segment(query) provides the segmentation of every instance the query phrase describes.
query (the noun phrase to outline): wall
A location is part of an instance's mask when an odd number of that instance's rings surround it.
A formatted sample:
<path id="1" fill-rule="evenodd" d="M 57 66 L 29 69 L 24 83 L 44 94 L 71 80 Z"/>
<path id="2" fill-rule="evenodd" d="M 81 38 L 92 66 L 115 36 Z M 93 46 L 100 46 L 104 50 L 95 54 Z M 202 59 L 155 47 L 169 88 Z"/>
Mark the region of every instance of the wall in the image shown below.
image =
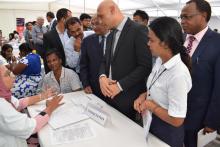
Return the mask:
<path id="1" fill-rule="evenodd" d="M 16 18 L 25 18 L 25 22 L 37 20 L 35 19 L 39 16 L 43 16 L 45 19 L 45 26 L 47 23 L 47 21 L 45 16 L 47 11 L 48 11 L 48 7 L 47 3 L 34 3 L 30 4 L 26 3 L 18 3 L 14 4 L 8 3 L 0 3 L 0 19 L 1 17 L 0 24 L 0 30 L 2 30 L 3 36 L 7 38 L 8 38 L 8 34 L 12 32 L 14 30 L 16 30 Z"/>
<path id="2" fill-rule="evenodd" d="M 220 17 L 216 18 L 218 17 L 212 17 L 209 22 L 209 25 L 211 29 L 218 29 L 219 34 L 220 32 Z"/>

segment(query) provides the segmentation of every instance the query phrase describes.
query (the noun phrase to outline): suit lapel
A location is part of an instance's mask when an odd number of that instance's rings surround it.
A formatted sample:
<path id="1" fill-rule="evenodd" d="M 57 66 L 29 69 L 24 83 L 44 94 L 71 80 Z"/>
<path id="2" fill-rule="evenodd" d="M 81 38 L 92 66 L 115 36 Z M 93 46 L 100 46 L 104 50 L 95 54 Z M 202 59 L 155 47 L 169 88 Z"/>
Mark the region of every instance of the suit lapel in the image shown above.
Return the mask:
<path id="1" fill-rule="evenodd" d="M 94 36 L 95 50 L 97 50 L 93 52 L 96 54 L 96 52 L 98 57 L 102 57 L 103 53 L 103 51 L 100 46 L 99 37 L 100 36 L 96 35 Z"/>
<path id="2" fill-rule="evenodd" d="M 128 31 L 130 26 L 131 20 L 128 18 L 122 30 L 119 38 L 116 46 L 112 61 L 114 61 L 118 53 L 119 49 L 123 42 L 125 42 L 124 39 Z"/>
<path id="3" fill-rule="evenodd" d="M 60 49 L 64 50 L 64 48 L 61 41 L 58 33 L 56 29 L 54 31 L 55 37 L 54 35 L 55 43 L 56 41 Z M 52 29 L 52 31 L 53 31 L 53 30 Z"/>
<path id="4" fill-rule="evenodd" d="M 195 62 L 200 55 L 207 47 L 209 43 L 210 36 L 212 32 L 209 28 L 207 31 L 200 42 L 195 51 L 193 54 L 192 58 L 192 62 Z"/>

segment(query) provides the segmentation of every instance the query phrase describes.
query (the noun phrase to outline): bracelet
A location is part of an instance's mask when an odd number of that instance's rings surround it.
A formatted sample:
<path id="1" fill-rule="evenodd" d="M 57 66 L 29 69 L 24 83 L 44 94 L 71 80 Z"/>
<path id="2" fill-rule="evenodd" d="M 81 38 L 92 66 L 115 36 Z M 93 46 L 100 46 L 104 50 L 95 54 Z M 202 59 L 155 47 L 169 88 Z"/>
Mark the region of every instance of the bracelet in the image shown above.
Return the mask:
<path id="1" fill-rule="evenodd" d="M 159 105 L 158 105 L 154 107 L 151 112 L 154 113 L 155 113 L 156 109 L 160 107 Z"/>

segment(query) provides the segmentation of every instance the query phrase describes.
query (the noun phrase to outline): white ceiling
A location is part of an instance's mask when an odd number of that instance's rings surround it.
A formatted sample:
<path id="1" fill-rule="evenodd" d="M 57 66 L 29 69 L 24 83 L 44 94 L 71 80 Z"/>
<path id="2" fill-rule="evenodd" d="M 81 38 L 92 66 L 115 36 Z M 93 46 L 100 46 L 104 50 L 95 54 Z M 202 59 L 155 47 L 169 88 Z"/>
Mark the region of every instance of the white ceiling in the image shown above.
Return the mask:
<path id="1" fill-rule="evenodd" d="M 137 9 L 141 9 L 146 11 L 150 16 L 159 16 L 164 15 L 171 16 L 175 16 L 179 15 L 180 10 L 188 0 L 114 0 L 119 6 L 120 8 L 125 14 L 130 15 Z M 76 13 L 80 13 L 84 12 L 89 13 L 95 13 L 97 7 L 102 0 L 0 0 L 0 4 L 3 3 L 13 3 L 13 6 L 14 5 L 22 3 L 41 3 L 45 5 L 48 5 L 48 9 L 52 10 L 56 10 L 60 7 L 64 7 L 71 8 L 72 12 L 77 11 Z M 210 3 L 212 7 L 213 15 L 217 15 L 220 16 L 220 0 L 208 0 Z"/>

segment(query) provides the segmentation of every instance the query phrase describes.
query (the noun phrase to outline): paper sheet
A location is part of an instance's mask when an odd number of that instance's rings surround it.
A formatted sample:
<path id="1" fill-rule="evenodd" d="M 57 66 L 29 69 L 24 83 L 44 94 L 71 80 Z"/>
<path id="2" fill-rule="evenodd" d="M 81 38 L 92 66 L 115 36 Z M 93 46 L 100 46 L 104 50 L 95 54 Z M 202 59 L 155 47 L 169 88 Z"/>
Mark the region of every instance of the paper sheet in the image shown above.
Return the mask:
<path id="1" fill-rule="evenodd" d="M 50 138 L 53 145 L 66 143 L 82 141 L 94 138 L 96 136 L 94 130 L 90 127 L 88 123 L 80 123 L 66 127 L 54 130 L 50 132 Z"/>
<path id="2" fill-rule="evenodd" d="M 203 133 L 203 129 L 201 129 L 198 133 L 198 147 L 203 147 L 216 138 L 217 134 L 217 132 L 216 131 L 212 133 L 209 133 L 205 135 Z"/>
<path id="3" fill-rule="evenodd" d="M 73 105 L 72 103 L 65 103 L 65 104 L 57 108 L 52 114 L 48 123 L 54 129 L 60 128 L 68 125 L 74 123 L 90 118 L 85 114 L 84 114 L 82 109 Z"/>
<path id="4" fill-rule="evenodd" d="M 150 111 L 146 110 L 142 115 L 143 120 L 143 124 L 145 137 L 147 140 L 149 132 L 152 119 L 152 113 Z"/>

